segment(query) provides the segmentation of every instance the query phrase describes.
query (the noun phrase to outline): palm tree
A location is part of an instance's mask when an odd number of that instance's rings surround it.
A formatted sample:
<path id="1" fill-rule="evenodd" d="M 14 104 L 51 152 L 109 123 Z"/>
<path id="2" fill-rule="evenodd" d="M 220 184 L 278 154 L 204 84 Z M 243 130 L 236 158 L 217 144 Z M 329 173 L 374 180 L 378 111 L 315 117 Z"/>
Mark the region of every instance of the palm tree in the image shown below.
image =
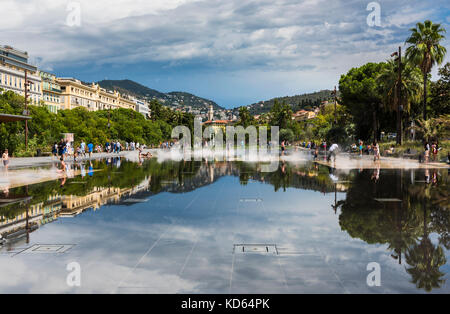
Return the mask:
<path id="1" fill-rule="evenodd" d="M 412 267 L 405 269 L 412 276 L 412 281 L 416 286 L 418 288 L 429 292 L 434 288 L 440 288 L 445 283 L 445 279 L 441 278 L 446 274 L 440 271 L 440 267 L 446 264 L 446 259 L 445 254 L 441 246 L 435 246 L 431 241 L 428 236 L 424 236 L 420 242 L 410 247 L 405 254 L 407 263 Z"/>
<path id="2" fill-rule="evenodd" d="M 411 35 L 405 42 L 410 45 L 406 50 L 406 56 L 407 60 L 421 69 L 423 76 L 424 91 L 423 96 L 423 117 L 425 121 L 427 119 L 426 104 L 428 75 L 435 64 L 440 64 L 443 62 L 446 52 L 446 48 L 440 45 L 440 42 L 446 37 L 442 34 L 446 32 L 444 28 L 439 24 L 434 24 L 429 20 L 427 20 L 423 23 L 417 23 L 415 28 L 410 28 Z"/>
<path id="3" fill-rule="evenodd" d="M 406 113 L 410 113 L 411 103 L 418 102 L 422 93 L 422 79 L 419 70 L 409 64 L 402 63 L 401 70 L 401 81 L 399 81 L 398 70 L 398 63 L 393 60 L 388 60 L 386 64 L 381 71 L 377 78 L 377 81 L 381 91 L 383 106 L 389 111 L 397 111 L 401 105 Z M 403 97 L 399 97 L 398 92 L 399 90 L 402 96 Z M 399 105 L 399 99 L 401 99 L 401 103 Z M 401 121 L 399 121 L 398 126 L 400 126 Z M 397 130 L 398 134 L 401 130 Z"/>
<path id="4" fill-rule="evenodd" d="M 429 120 L 418 119 L 416 125 L 415 125 L 409 128 L 409 129 L 413 129 L 417 132 L 422 134 L 424 140 L 425 139 L 428 143 L 432 139 L 439 139 L 437 138 L 441 135 L 442 129 L 442 125 L 436 120 L 438 119 L 427 119 Z"/>

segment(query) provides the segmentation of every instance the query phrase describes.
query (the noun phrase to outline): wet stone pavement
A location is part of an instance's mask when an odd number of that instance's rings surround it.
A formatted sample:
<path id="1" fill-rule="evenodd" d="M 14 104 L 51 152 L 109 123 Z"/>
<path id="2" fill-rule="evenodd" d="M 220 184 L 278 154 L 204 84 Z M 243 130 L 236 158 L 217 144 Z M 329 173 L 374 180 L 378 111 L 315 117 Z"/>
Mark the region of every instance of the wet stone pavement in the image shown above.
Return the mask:
<path id="1" fill-rule="evenodd" d="M 10 205 L 0 203 L 2 243 L 0 247 L 0 292 L 63 293 L 421 293 L 449 293 L 448 233 L 450 226 L 448 210 L 448 171 L 441 169 L 377 169 L 335 169 L 309 161 L 280 163 L 279 169 L 273 173 L 260 173 L 256 164 L 235 162 L 159 162 L 155 159 L 139 163 L 111 160 L 94 162 L 92 175 L 78 174 L 63 184 L 58 180 L 8 190 L 8 197 L 32 197 L 25 201 Z M 367 285 L 367 265 L 373 262 L 380 264 L 381 286 Z M 79 265 L 80 283 L 74 286 L 70 284 L 71 268 L 74 264 Z M 428 265 L 426 273 L 420 265 Z"/>

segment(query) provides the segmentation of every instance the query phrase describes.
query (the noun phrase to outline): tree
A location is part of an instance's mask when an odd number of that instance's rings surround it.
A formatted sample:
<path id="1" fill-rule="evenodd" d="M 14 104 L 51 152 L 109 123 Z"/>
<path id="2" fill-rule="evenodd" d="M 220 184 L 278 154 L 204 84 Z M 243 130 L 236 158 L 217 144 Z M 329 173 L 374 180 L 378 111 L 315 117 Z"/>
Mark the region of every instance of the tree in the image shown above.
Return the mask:
<path id="1" fill-rule="evenodd" d="M 294 139 L 294 132 L 290 129 L 281 129 L 279 133 L 279 134 L 280 141 L 285 141 L 292 142 Z"/>
<path id="2" fill-rule="evenodd" d="M 426 120 L 421 119 L 417 120 L 415 125 L 411 128 L 415 130 L 419 133 L 422 134 L 423 139 L 424 139 L 429 142 L 429 141 L 433 139 L 437 139 L 441 136 L 442 132 L 446 126 L 449 120 L 444 118 L 440 119 L 434 119 L 434 118 Z"/>
<path id="3" fill-rule="evenodd" d="M 408 61 L 414 65 L 419 67 L 423 75 L 423 119 L 427 121 L 427 87 L 428 75 L 431 71 L 433 67 L 436 63 L 440 65 L 443 61 L 446 53 L 446 48 L 440 45 L 440 42 L 446 37 L 442 34 L 446 32 L 444 28 L 439 24 L 434 24 L 429 20 L 427 20 L 423 23 L 417 23 L 415 28 L 410 29 L 411 33 L 410 37 L 405 42 L 410 45 L 406 51 L 406 57 Z"/>
<path id="4" fill-rule="evenodd" d="M 434 288 L 440 288 L 445 281 L 442 277 L 446 274 L 440 271 L 440 267 L 446 264 L 446 258 L 443 250 L 441 246 L 435 246 L 431 241 L 428 236 L 424 236 L 420 242 L 410 247 L 405 254 L 406 262 L 411 266 L 405 270 L 412 276 L 412 281 L 419 289 L 423 289 L 429 293 Z"/>
<path id="5" fill-rule="evenodd" d="M 275 100 L 272 108 L 270 113 L 271 117 L 270 122 L 271 126 L 279 126 L 280 129 L 285 129 L 289 127 L 292 120 L 292 110 L 290 105 L 286 104 L 285 100 L 281 105 L 278 100 Z"/>
<path id="6" fill-rule="evenodd" d="M 389 119 L 381 119 L 381 110 L 382 98 L 379 89 L 377 78 L 385 66 L 385 63 L 368 63 L 358 68 L 353 68 L 346 74 L 341 76 L 339 83 L 339 89 L 342 104 L 351 115 L 355 126 L 356 136 L 363 140 L 368 140 L 372 133 L 375 137 L 379 137 L 379 130 L 382 123 L 386 124 Z"/>
<path id="7" fill-rule="evenodd" d="M 239 118 L 240 118 L 237 124 L 242 126 L 245 128 L 249 127 L 247 126 L 253 125 L 255 124 L 255 120 L 254 118 L 250 113 L 248 109 L 248 108 L 243 106 L 239 108 Z"/>
<path id="8" fill-rule="evenodd" d="M 435 82 L 432 82 L 430 88 L 430 98 L 431 96 L 430 106 L 431 112 L 433 116 L 446 115 L 450 114 L 450 63 L 448 62 L 443 67 L 439 69 L 439 73 L 440 79 Z"/>
<path id="9" fill-rule="evenodd" d="M 389 111 L 396 112 L 399 110 L 410 113 L 411 105 L 414 102 L 418 102 L 422 91 L 422 82 L 420 72 L 420 70 L 408 64 L 402 62 L 401 69 L 401 81 L 399 81 L 398 68 L 398 62 L 390 59 L 383 68 L 377 78 L 377 82 L 382 95 L 382 101 L 385 109 Z M 396 117 L 400 120 L 397 122 L 397 134 L 401 134 L 402 116 L 399 112 Z M 398 144 L 400 144 L 400 137 L 398 137 L 399 141 Z M 401 93 L 402 97 L 397 93 Z"/>

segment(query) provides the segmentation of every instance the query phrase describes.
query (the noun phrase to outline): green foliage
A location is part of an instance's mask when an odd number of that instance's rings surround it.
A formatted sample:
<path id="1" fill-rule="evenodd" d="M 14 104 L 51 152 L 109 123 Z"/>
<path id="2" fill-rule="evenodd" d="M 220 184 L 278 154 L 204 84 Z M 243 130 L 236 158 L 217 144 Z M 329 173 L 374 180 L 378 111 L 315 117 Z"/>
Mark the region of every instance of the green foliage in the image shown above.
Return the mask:
<path id="1" fill-rule="evenodd" d="M 411 104 L 416 104 L 420 102 L 420 97 L 423 92 L 421 71 L 417 68 L 412 66 L 408 63 L 402 62 L 401 80 L 399 83 L 398 68 L 398 62 L 393 60 L 388 60 L 378 76 L 377 81 L 382 97 L 382 102 L 386 110 L 391 111 L 397 111 L 399 100 L 398 90 L 400 87 L 401 97 L 401 103 L 404 112 L 411 112 Z"/>
<path id="2" fill-rule="evenodd" d="M 248 109 L 246 108 L 248 107 L 240 107 L 239 110 L 239 118 L 240 118 L 237 124 L 242 126 L 245 128 L 246 128 L 251 125 L 255 125 L 256 123 L 256 122 L 253 116 L 250 114 Z"/>
<path id="3" fill-rule="evenodd" d="M 348 136 L 347 132 L 345 128 L 341 126 L 335 126 L 331 128 L 330 128 L 326 134 L 326 140 L 331 143 L 343 143 L 347 141 Z"/>
<path id="4" fill-rule="evenodd" d="M 373 133 L 373 116 L 374 112 L 379 115 L 379 106 L 382 102 L 382 98 L 379 89 L 379 85 L 377 80 L 386 63 L 368 63 L 358 68 L 353 68 L 346 74 L 341 76 L 339 83 L 339 89 L 341 93 L 342 104 L 352 116 L 352 121 L 355 125 L 356 137 L 365 140 L 369 139 Z"/>
<path id="5" fill-rule="evenodd" d="M 290 106 L 284 101 L 280 104 L 279 100 L 275 100 L 273 107 L 271 108 L 270 115 L 270 125 L 273 126 L 279 126 L 280 130 L 285 129 L 290 127 L 292 122 L 292 110 Z"/>
<path id="6" fill-rule="evenodd" d="M 424 88 L 423 89 L 424 93 L 423 102 L 423 119 L 427 120 L 427 89 L 428 73 L 430 73 L 434 65 L 443 63 L 446 53 L 446 48 L 439 43 L 446 38 L 443 34 L 447 31 L 439 24 L 434 23 L 427 19 L 424 23 L 417 23 L 415 28 L 410 29 L 411 33 L 410 37 L 405 41 L 409 46 L 406 51 L 406 57 L 409 63 L 418 67 L 422 71 Z"/>
<path id="7" fill-rule="evenodd" d="M 28 122 L 29 136 L 28 150 L 25 149 L 25 122 L 0 123 L 0 149 L 8 148 L 11 154 L 18 156 L 33 156 L 38 148 L 45 152 L 49 152 L 53 143 L 59 141 L 62 133 L 74 133 L 76 146 L 82 141 L 101 145 L 110 140 L 131 141 L 143 143 L 148 145 L 157 144 L 171 138 L 172 127 L 179 124 L 186 125 L 193 128 L 193 115 L 173 111 L 161 105 L 156 101 L 152 101 L 152 105 L 156 113 L 152 121 L 145 119 L 143 115 L 130 109 L 104 110 L 92 112 L 80 107 L 72 110 L 62 110 L 55 114 L 51 113 L 43 106 L 28 106 L 32 119 Z M 24 99 L 11 91 L 0 95 L 0 112 L 11 114 L 22 114 L 24 106 Z"/>
<path id="8" fill-rule="evenodd" d="M 448 136 L 448 131 L 450 123 L 450 116 L 443 116 L 439 118 L 433 118 L 426 120 L 421 119 L 417 120 L 415 125 L 412 128 L 416 130 L 422 138 L 428 141 L 434 140 L 438 140 L 442 138 L 446 135 Z"/>
<path id="9" fill-rule="evenodd" d="M 311 93 L 299 95 L 282 97 L 271 99 L 262 103 L 252 104 L 249 110 L 252 115 L 261 114 L 270 112 L 276 101 L 279 102 L 284 102 L 290 105 L 292 110 L 297 111 L 302 109 L 309 110 L 320 106 L 322 101 L 331 100 L 331 90 L 322 90 L 322 91 Z"/>
<path id="10" fill-rule="evenodd" d="M 292 142 L 294 139 L 294 132 L 290 129 L 281 129 L 279 133 L 279 134 L 280 141 L 285 141 Z"/>
<path id="11" fill-rule="evenodd" d="M 448 115 L 450 114 L 450 61 L 446 65 L 439 69 L 439 73 L 440 79 L 435 82 L 431 83 L 430 90 L 430 105 L 429 110 L 433 116 Z"/>
<path id="12" fill-rule="evenodd" d="M 405 42 L 410 45 L 406 51 L 406 57 L 411 63 L 419 67 L 424 74 L 429 73 L 435 64 L 441 64 L 444 59 L 446 52 L 446 48 L 440 45 L 440 42 L 445 39 L 444 32 L 445 34 L 445 29 L 439 24 L 434 23 L 427 19 L 424 23 L 417 23 L 415 28 L 410 29 L 411 33 L 410 37 Z"/>

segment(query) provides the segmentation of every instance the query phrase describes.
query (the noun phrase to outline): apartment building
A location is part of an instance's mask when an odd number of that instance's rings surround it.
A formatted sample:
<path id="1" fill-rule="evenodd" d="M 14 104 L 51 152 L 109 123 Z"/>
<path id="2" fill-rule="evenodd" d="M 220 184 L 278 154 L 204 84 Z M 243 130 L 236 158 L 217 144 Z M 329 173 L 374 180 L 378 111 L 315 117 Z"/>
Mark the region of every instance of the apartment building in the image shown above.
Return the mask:
<path id="1" fill-rule="evenodd" d="M 143 115 L 144 115 L 145 118 L 150 118 L 151 116 L 151 111 L 149 107 L 149 103 L 148 103 L 145 101 L 134 98 L 131 98 L 131 99 L 135 104 L 135 110 Z"/>
<path id="2" fill-rule="evenodd" d="M 126 96 L 122 96 L 118 91 L 108 91 L 102 88 L 97 84 L 93 83 L 91 84 L 87 84 L 73 78 L 57 78 L 56 80 L 61 88 L 61 109 L 73 109 L 79 107 L 83 107 L 90 111 L 124 108 L 136 110 L 136 104 Z"/>
<path id="3" fill-rule="evenodd" d="M 39 71 L 40 77 L 41 75 L 42 84 L 41 86 L 43 98 L 44 103 L 50 112 L 56 113 L 60 110 L 61 92 L 61 87 L 57 80 L 56 75 L 43 71 Z"/>
<path id="4" fill-rule="evenodd" d="M 28 91 L 29 103 L 36 105 L 43 104 L 48 108 L 50 112 L 56 113 L 60 110 L 71 109 L 79 107 L 83 107 L 90 111 L 124 108 L 134 110 L 142 114 L 147 118 L 150 116 L 149 106 L 147 102 L 133 98 L 127 95 L 122 95 L 116 91 L 109 91 L 94 83 L 88 84 L 73 78 L 57 78 L 54 74 L 43 71 L 39 71 L 37 67 L 28 63 L 28 53 L 8 46 L 0 46 L 0 89 L 8 91 L 12 91 L 22 96 L 25 96 L 25 71 L 27 74 L 27 79 L 30 84 Z"/>
<path id="5" fill-rule="evenodd" d="M 29 101 L 33 104 L 38 104 L 42 99 L 42 91 L 41 84 L 42 80 L 36 67 L 28 63 L 28 53 L 9 46 L 0 46 L 0 88 L 7 91 L 12 91 L 23 96 L 25 95 L 25 72 L 27 72 L 27 79 L 30 84 L 28 91 Z"/>

